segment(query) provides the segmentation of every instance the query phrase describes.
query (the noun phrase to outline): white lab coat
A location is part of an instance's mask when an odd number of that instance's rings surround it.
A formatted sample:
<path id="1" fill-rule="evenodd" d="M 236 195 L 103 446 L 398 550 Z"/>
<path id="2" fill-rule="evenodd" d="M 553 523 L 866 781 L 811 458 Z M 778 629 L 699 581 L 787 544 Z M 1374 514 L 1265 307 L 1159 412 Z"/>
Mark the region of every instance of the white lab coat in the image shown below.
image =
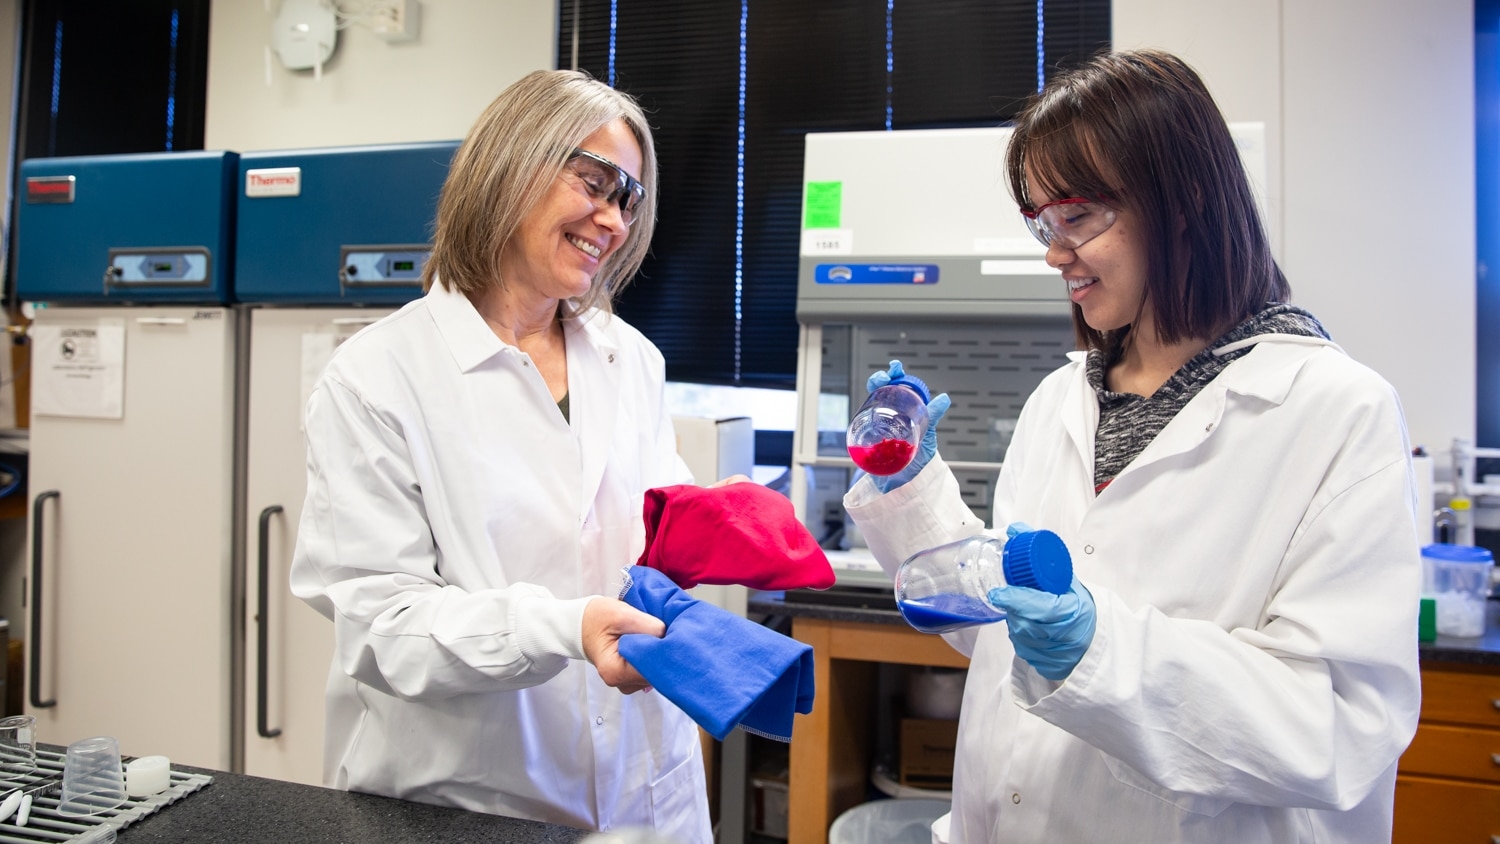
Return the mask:
<path id="1" fill-rule="evenodd" d="M 624 694 L 606 686 L 583 656 L 581 614 L 591 596 L 618 596 L 622 573 L 643 551 L 642 499 L 646 488 L 689 482 L 664 405 L 664 363 L 657 349 L 624 321 L 598 313 L 565 322 L 571 422 L 565 421 L 527 354 L 500 341 L 465 297 L 436 286 L 425 296 L 342 343 L 313 391 L 307 410 L 308 490 L 291 575 L 292 591 L 334 622 L 337 649 L 328 682 L 325 781 L 335 787 L 591 829 L 646 827 L 686 844 L 711 841 L 703 761 L 694 722 L 659 693 Z"/>
<path id="2" fill-rule="evenodd" d="M 1390 840 L 1397 759 L 1415 732 L 1420 698 L 1416 636 L 1420 565 L 1410 453 L 1398 399 L 1388 384 L 1327 341 L 1271 334 L 1236 345 L 1259 344 L 1209 383 L 1096 498 L 1092 488 L 1098 405 L 1080 354 L 1046 378 L 1024 407 L 996 487 L 993 524 L 1020 521 L 1061 534 L 1098 609 L 1093 644 L 1065 682 L 1048 682 L 1015 655 L 1003 623 L 957 632 L 949 640 L 973 657 L 960 717 L 950 835 L 953 842 L 1192 842 L 1365 844 Z M 913 552 L 980 531 L 982 524 L 962 505 L 952 472 L 937 458 L 914 481 L 883 496 L 863 478 L 845 500 L 872 550 L 889 572 Z"/>

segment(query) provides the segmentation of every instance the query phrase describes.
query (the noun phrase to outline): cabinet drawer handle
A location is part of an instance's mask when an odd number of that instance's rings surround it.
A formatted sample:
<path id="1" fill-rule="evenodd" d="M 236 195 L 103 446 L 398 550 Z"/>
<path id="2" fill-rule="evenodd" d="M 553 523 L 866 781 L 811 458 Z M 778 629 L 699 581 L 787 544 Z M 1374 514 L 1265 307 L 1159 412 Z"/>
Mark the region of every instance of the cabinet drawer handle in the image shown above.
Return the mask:
<path id="1" fill-rule="evenodd" d="M 1495 765 L 1500 766 L 1500 753 L 1492 752 L 1491 757 L 1492 757 L 1492 761 Z M 1498 841 L 1494 844 L 1500 844 L 1500 841 Z"/>
<path id="2" fill-rule="evenodd" d="M 1492 835 L 1491 840 L 1492 844 L 1500 844 L 1500 835 Z"/>

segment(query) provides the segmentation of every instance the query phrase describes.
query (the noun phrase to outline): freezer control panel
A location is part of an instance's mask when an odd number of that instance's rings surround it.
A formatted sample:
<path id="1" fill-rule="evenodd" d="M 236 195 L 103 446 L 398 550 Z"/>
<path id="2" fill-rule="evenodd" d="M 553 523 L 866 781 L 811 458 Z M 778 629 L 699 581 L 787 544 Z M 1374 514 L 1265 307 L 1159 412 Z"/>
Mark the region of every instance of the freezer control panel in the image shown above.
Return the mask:
<path id="1" fill-rule="evenodd" d="M 122 285 L 161 285 L 203 286 L 209 283 L 210 255 L 208 249 L 201 247 L 178 248 L 118 248 L 108 250 L 109 263 L 105 270 L 104 278 L 106 287 Z"/>
<path id="2" fill-rule="evenodd" d="M 431 252 L 430 246 L 423 244 L 405 245 L 363 246 L 344 246 L 341 250 L 340 282 L 342 286 L 419 286 L 423 270 Z"/>

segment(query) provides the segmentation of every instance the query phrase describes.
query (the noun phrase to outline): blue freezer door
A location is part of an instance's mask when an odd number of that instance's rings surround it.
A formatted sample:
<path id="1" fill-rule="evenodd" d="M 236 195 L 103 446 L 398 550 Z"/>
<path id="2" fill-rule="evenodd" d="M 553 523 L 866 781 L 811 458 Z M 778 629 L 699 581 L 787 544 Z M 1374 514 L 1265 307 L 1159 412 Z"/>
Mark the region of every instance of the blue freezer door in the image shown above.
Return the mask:
<path id="1" fill-rule="evenodd" d="M 421 296 L 420 277 L 428 256 L 438 200 L 457 141 L 245 153 L 240 162 L 235 298 L 246 303 L 315 305 L 324 304 L 399 305 Z"/>
<path id="2" fill-rule="evenodd" d="M 181 152 L 30 159 L 22 162 L 17 217 L 17 292 L 21 300 L 78 303 L 130 302 L 196 304 L 230 302 L 234 227 L 234 180 L 237 174 L 238 154 L 224 151 Z"/>

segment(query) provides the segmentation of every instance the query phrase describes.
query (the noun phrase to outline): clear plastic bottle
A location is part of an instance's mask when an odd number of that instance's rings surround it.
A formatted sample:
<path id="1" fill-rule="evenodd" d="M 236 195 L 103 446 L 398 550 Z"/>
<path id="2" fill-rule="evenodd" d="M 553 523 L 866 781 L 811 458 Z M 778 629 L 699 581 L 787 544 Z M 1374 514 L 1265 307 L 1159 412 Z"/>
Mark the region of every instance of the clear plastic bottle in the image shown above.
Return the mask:
<path id="1" fill-rule="evenodd" d="M 1033 588 L 1057 594 L 1066 594 L 1072 583 L 1071 557 L 1061 538 L 1047 529 L 1022 532 L 1007 540 L 980 535 L 921 551 L 906 560 L 896 572 L 894 586 L 897 605 L 906 621 L 921 633 L 940 633 L 1003 620 L 1006 614 L 989 603 L 990 591 L 1008 584 Z"/>
<path id="2" fill-rule="evenodd" d="M 856 465 L 869 474 L 883 476 L 895 474 L 906 468 L 913 458 L 930 422 L 926 408 L 930 398 L 927 386 L 919 379 L 910 375 L 904 375 L 873 391 L 854 416 L 847 431 L 847 449 Z"/>

